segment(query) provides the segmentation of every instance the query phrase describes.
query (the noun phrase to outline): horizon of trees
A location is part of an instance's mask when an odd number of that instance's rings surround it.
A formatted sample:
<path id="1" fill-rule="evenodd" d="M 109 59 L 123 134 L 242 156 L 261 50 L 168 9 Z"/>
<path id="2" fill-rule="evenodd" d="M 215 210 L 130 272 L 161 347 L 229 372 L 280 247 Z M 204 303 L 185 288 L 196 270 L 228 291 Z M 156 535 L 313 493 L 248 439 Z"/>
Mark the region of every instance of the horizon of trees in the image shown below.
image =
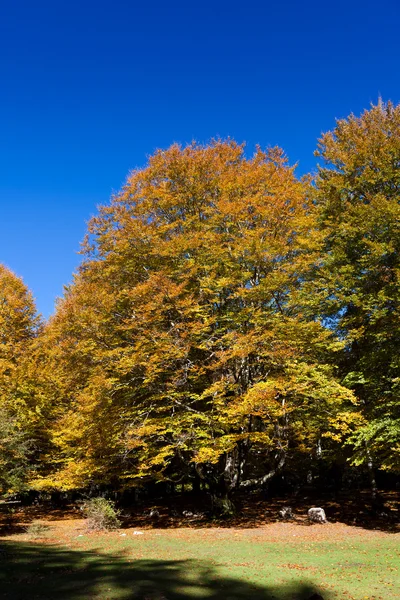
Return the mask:
<path id="1" fill-rule="evenodd" d="M 156 482 L 189 484 L 196 491 L 205 486 L 215 498 L 229 499 L 237 490 L 261 487 L 281 474 L 292 487 L 310 476 L 323 483 L 359 473 L 369 477 L 374 488 L 376 470 L 397 474 L 400 466 L 400 106 L 380 102 L 358 117 L 351 115 L 319 139 L 316 155 L 323 161 L 315 177 L 297 178 L 281 149 L 257 150 L 247 158 L 243 146 L 229 139 L 156 151 L 143 169 L 132 172 L 122 190 L 91 220 L 83 247 L 83 263 L 47 323 L 38 316 L 31 293 L 16 275 L 0 264 L 0 496 L 25 490 L 83 490 L 95 486 L 121 490 Z"/>

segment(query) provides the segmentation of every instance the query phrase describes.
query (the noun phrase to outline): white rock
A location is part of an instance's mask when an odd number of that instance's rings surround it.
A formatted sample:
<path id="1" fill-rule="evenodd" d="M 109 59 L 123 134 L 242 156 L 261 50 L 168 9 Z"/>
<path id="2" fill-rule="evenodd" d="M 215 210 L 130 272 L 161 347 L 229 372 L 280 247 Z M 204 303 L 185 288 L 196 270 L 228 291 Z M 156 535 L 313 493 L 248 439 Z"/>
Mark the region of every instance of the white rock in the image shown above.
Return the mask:
<path id="1" fill-rule="evenodd" d="M 308 517 L 310 521 L 317 523 L 326 523 L 327 521 L 324 509 L 323 509 L 319 507 L 313 507 L 308 510 Z"/>
<path id="2" fill-rule="evenodd" d="M 143 535 L 143 532 L 137 531 L 135 531 L 134 530 L 133 535 Z"/>
<path id="3" fill-rule="evenodd" d="M 293 517 L 293 512 L 291 507 L 283 507 L 279 512 L 279 516 L 283 519 L 292 519 Z"/>

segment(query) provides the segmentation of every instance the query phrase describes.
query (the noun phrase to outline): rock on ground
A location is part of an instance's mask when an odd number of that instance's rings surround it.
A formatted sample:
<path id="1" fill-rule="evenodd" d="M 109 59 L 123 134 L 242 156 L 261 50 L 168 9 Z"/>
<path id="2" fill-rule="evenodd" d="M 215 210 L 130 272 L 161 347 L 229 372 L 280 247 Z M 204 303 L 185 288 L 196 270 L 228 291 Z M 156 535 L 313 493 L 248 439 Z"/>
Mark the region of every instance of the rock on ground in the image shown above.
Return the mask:
<path id="1" fill-rule="evenodd" d="M 283 507 L 279 512 L 279 516 L 283 519 L 292 519 L 293 517 L 293 512 L 291 507 Z"/>
<path id="2" fill-rule="evenodd" d="M 326 523 L 327 521 L 324 509 L 323 509 L 319 507 L 313 507 L 308 510 L 308 517 L 311 522 L 320 523 Z"/>

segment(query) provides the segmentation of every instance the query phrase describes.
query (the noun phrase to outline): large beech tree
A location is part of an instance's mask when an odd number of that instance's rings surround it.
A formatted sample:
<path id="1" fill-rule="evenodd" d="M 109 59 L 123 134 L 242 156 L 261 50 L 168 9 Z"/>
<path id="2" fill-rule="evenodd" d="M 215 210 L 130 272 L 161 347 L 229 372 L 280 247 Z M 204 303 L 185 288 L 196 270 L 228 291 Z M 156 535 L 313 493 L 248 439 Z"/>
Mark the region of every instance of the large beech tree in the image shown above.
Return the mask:
<path id="1" fill-rule="evenodd" d="M 345 343 L 340 365 L 345 384 L 352 387 L 360 399 L 366 423 L 352 438 L 355 451 L 354 460 L 356 464 L 367 463 L 393 470 L 400 470 L 400 190 L 400 106 L 380 102 L 358 117 L 354 116 L 338 121 L 335 129 L 321 137 L 317 153 L 325 162 L 319 169 L 316 185 L 320 217 L 319 223 L 324 239 L 324 250 L 321 255 L 323 265 L 312 284 L 313 305 L 321 318 L 325 318 Z"/>
<path id="2" fill-rule="evenodd" d="M 34 302 L 31 294 L 21 279 L 4 266 L 0 264 L 0 494 L 9 491 L 15 491 L 23 487 L 28 474 L 32 449 L 31 444 L 30 427 L 34 410 L 28 399 L 32 397 L 27 377 L 26 358 L 29 354 L 33 341 L 36 337 L 40 327 L 40 320 L 37 314 Z"/>
<path id="3" fill-rule="evenodd" d="M 301 283 L 314 264 L 317 245 L 313 205 L 308 201 L 309 183 L 298 181 L 280 149 L 257 150 L 252 158 L 246 158 L 244 147 L 232 141 L 215 141 L 208 145 L 174 146 L 151 157 L 146 168 L 132 172 L 121 192 L 90 223 L 83 264 L 47 327 L 43 337 L 54 372 L 58 373 L 57 411 L 52 440 L 57 450 L 50 475 L 36 484 L 67 489 L 97 482 L 131 485 L 138 479 L 207 480 L 209 486 L 224 495 L 234 488 L 264 482 L 287 463 L 312 456 L 327 456 L 351 431 L 357 418 L 352 392 L 338 384 L 329 363 L 340 345 L 318 321 L 303 316 Z"/>

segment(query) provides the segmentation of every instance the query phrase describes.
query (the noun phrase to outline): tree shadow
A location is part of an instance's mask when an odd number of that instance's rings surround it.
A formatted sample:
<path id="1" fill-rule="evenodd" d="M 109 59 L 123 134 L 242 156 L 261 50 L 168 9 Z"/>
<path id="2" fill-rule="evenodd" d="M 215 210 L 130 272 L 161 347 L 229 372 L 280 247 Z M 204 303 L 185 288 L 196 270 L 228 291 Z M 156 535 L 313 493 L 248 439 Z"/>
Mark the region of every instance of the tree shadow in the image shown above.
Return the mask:
<path id="1" fill-rule="evenodd" d="M 332 523 L 340 523 L 366 530 L 378 530 L 387 533 L 400 533 L 400 495 L 398 491 L 379 491 L 379 504 L 374 503 L 368 490 L 353 490 L 352 492 L 344 491 L 311 492 L 307 495 L 299 494 L 266 498 L 264 493 L 248 494 L 237 498 L 238 514 L 229 518 L 217 518 L 204 511 L 207 506 L 205 494 L 198 496 L 194 494 L 176 495 L 146 504 L 127 505 L 123 507 L 122 528 L 137 528 L 178 529 L 182 527 L 199 528 L 211 527 L 243 529 L 257 528 L 263 525 L 282 521 L 279 514 L 280 510 L 286 506 L 291 506 L 295 517 L 293 523 L 307 527 L 316 525 L 309 522 L 307 516 L 308 509 L 313 506 L 321 506 L 325 510 L 328 521 Z M 31 522 L 36 519 L 51 521 L 70 519 L 79 521 L 83 516 L 82 511 L 74 504 L 66 505 L 61 508 L 56 508 L 50 504 L 43 503 L 39 505 L 22 506 L 8 511 L 6 506 L 0 504 L 0 536 L 23 533 Z M 151 509 L 155 509 L 157 518 L 150 518 Z M 193 516 L 184 516 L 188 512 Z"/>
<path id="2" fill-rule="evenodd" d="M 121 554 L 115 555 L 77 550 L 70 550 L 48 545 L 6 542 L 0 548 L 0 598 L 6 600 L 85 600 L 89 598 L 136 600 L 181 600 L 193 598 L 199 600 L 278 600 L 315 600 L 323 598 L 313 585 L 299 581 L 287 586 L 261 587 L 238 579 L 222 577 L 210 562 L 187 560 L 130 560 Z M 324 600 L 328 600 L 328 595 L 324 592 Z"/>
<path id="3" fill-rule="evenodd" d="M 281 522 L 280 510 L 288 505 L 292 508 L 294 515 L 293 523 L 306 527 L 317 526 L 308 520 L 307 512 L 310 507 L 317 506 L 324 508 L 328 521 L 332 523 L 340 523 L 367 530 L 378 530 L 387 533 L 400 533 L 400 496 L 398 492 L 381 492 L 379 506 L 374 504 L 368 491 L 339 493 L 332 492 L 304 495 L 295 495 L 265 499 L 261 493 L 237 499 L 238 514 L 228 518 L 218 518 L 202 512 L 203 506 L 188 495 L 188 498 L 177 498 L 178 502 L 172 505 L 179 516 L 171 516 L 171 501 L 154 503 L 145 507 L 132 507 L 124 512 L 123 527 L 169 529 L 175 529 L 183 527 L 200 528 L 209 527 L 255 529 L 262 525 Z M 155 519 L 149 516 L 150 509 L 154 509 L 158 515 Z M 193 516 L 185 516 L 184 512 L 188 509 Z M 177 506 L 180 510 L 176 511 Z"/>
<path id="4" fill-rule="evenodd" d="M 61 520 L 67 518 L 70 520 L 78 520 L 82 519 L 82 512 L 74 506 L 67 507 L 67 509 L 63 508 L 54 509 L 54 508 L 45 504 L 37 505 L 37 504 L 28 506 L 18 505 L 15 509 L 13 506 L 9 507 L 6 502 L 0 505 L 0 538 L 4 535 L 12 535 L 24 533 L 29 525 L 36 520 L 44 520 L 49 522 Z"/>

